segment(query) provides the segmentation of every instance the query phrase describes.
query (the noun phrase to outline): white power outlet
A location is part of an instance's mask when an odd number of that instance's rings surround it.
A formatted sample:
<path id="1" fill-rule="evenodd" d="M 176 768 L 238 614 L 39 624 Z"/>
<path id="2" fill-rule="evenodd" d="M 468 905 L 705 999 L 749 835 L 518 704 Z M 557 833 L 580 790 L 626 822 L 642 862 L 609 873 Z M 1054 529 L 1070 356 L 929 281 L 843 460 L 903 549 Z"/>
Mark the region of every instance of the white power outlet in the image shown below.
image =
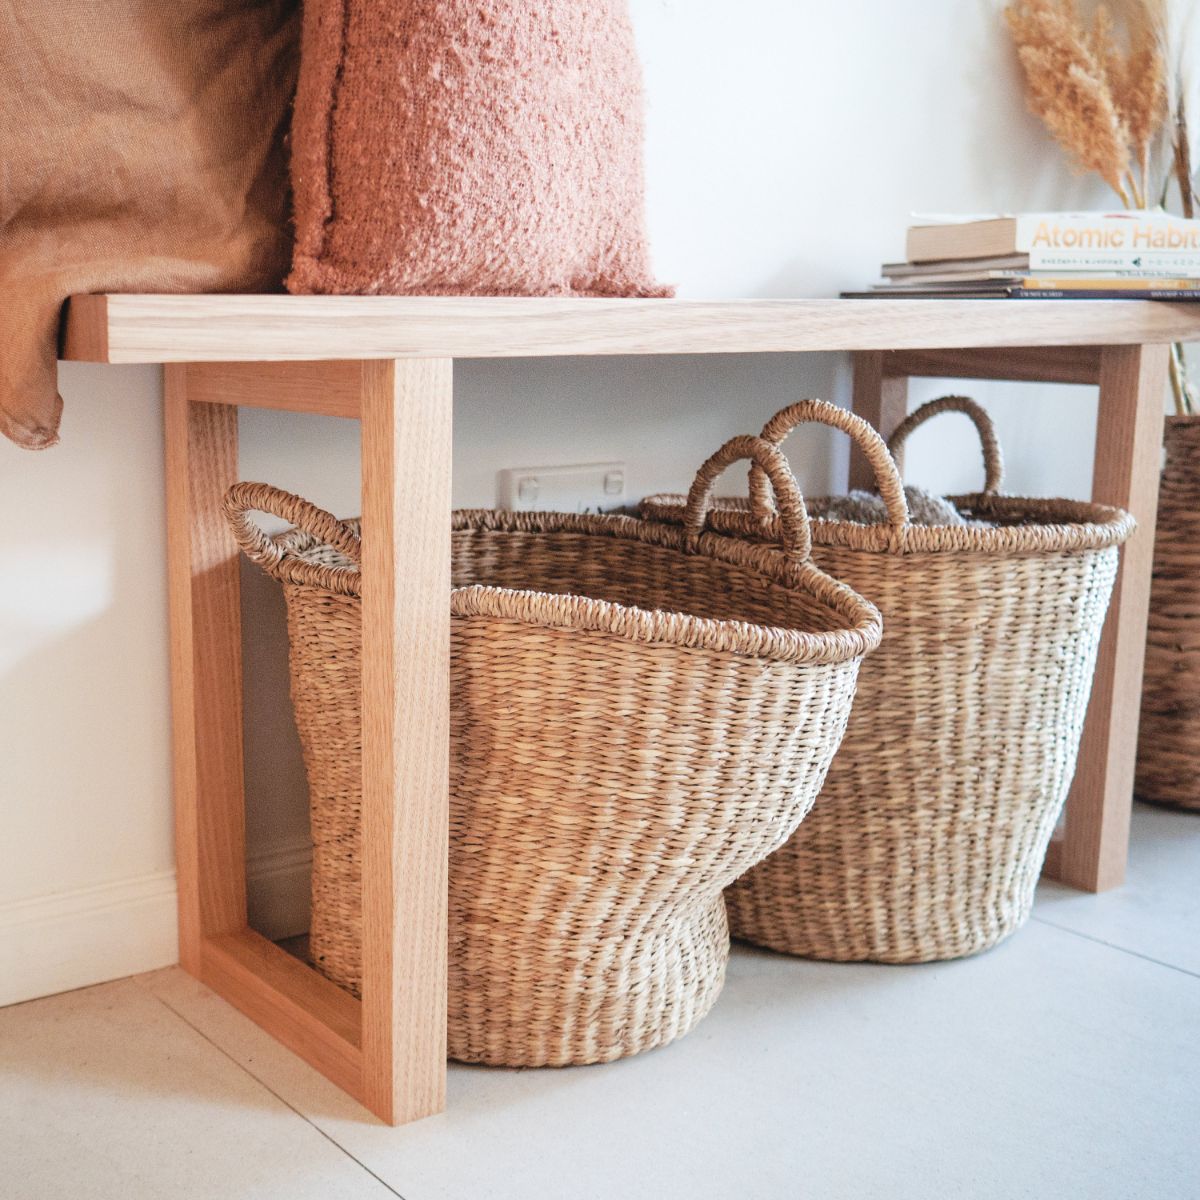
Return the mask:
<path id="1" fill-rule="evenodd" d="M 612 511 L 625 505 L 625 464 L 620 462 L 504 469 L 498 473 L 498 504 L 500 508 L 518 511 L 554 511 L 575 513 Z"/>

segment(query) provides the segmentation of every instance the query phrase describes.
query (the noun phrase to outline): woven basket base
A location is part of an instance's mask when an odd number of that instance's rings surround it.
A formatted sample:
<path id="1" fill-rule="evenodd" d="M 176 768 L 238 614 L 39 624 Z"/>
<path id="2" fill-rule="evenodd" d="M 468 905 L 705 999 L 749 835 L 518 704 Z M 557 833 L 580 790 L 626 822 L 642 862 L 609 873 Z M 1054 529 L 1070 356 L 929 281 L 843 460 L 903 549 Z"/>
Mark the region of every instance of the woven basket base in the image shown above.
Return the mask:
<path id="1" fill-rule="evenodd" d="M 560 937 L 549 936 L 543 922 L 524 929 L 472 920 L 462 904 L 451 904 L 450 934 L 448 1054 L 456 1061 L 502 1067 L 566 1066 L 608 1062 L 667 1044 L 691 1031 L 709 1011 L 723 988 L 730 942 L 724 898 L 706 899 L 699 911 L 683 911 L 667 922 L 631 928 L 620 935 L 610 926 L 590 942 L 578 928 L 564 928 Z M 314 906 L 308 959 L 322 974 L 361 998 L 361 918 L 357 909 L 325 902 Z M 345 882 L 358 880 L 359 861 L 330 851 L 323 860 Z"/>
<path id="2" fill-rule="evenodd" d="M 480 930 L 470 933 L 470 950 L 454 953 L 452 932 L 450 989 L 449 1056 L 461 1062 L 510 1067 L 565 1066 L 607 1062 L 664 1045 L 688 1033 L 709 1011 L 723 987 L 729 952 L 729 935 L 724 903 L 720 897 L 701 911 L 656 931 L 653 940 L 646 943 L 635 928 L 618 947 L 610 937 L 582 957 L 577 934 L 548 945 L 544 930 L 517 937 L 508 932 L 488 939 Z M 630 963 L 637 963 L 636 975 L 630 975 Z"/>
<path id="3" fill-rule="evenodd" d="M 947 960 L 976 955 L 997 945 L 1025 925 L 1031 912 L 1035 879 L 1012 880 L 1012 890 L 972 888 L 973 875 L 986 876 L 988 864 L 975 864 L 960 873 L 967 877 L 967 886 L 955 888 L 954 873 L 920 880 L 911 894 L 897 883 L 894 896 L 870 895 L 856 888 L 852 873 L 845 878 L 846 896 L 816 903 L 805 883 L 804 848 L 789 845 L 725 892 L 734 938 L 777 952 L 815 960 L 847 962 L 916 963 Z M 778 896 L 794 896 L 792 903 L 779 902 Z M 932 884 L 938 894 L 931 893 L 925 884 Z"/>
<path id="4" fill-rule="evenodd" d="M 1005 928 L 993 934 L 972 939 L 961 939 L 954 948 L 939 950 L 917 948 L 909 950 L 890 950 L 885 947 L 873 950 L 831 952 L 824 938 L 814 943 L 799 933 L 788 939 L 756 938 L 741 930 L 737 933 L 736 941 L 789 956 L 818 961 L 841 962 L 868 962 L 891 965 L 908 965 L 951 960 L 975 956 L 994 948 L 1017 932 L 1029 920 L 1027 914 L 1020 919 L 1007 923 Z"/>
<path id="5" fill-rule="evenodd" d="M 313 847 L 313 886 L 309 938 L 309 960 L 322 974 L 353 994 L 359 996 L 358 982 L 362 975 L 361 950 L 361 905 L 358 901 L 362 891 L 361 863 L 357 837 L 316 836 Z M 319 817 L 314 820 L 314 825 L 320 825 Z"/>

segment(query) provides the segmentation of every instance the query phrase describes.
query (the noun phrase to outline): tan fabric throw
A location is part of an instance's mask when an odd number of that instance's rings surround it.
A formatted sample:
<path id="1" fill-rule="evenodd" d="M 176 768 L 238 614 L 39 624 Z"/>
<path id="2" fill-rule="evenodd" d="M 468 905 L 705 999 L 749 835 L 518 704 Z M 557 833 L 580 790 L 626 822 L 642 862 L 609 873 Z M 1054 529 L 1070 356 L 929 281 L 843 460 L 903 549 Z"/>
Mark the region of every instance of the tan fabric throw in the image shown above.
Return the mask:
<path id="1" fill-rule="evenodd" d="M 108 291 L 212 291 L 278 289 L 286 270 L 289 242 L 284 134 L 295 81 L 298 25 L 297 0 L 61 0 L 25 0 L 0 6 L 0 432 L 23 445 L 38 449 L 56 442 L 61 405 L 55 389 L 56 339 L 61 302 L 72 293 Z"/>
<path id="2" fill-rule="evenodd" d="M 644 227 L 641 77 L 626 0 L 305 0 L 302 64 L 292 138 L 297 244 L 289 288 L 295 292 L 512 295 L 664 295 L 649 270 Z"/>

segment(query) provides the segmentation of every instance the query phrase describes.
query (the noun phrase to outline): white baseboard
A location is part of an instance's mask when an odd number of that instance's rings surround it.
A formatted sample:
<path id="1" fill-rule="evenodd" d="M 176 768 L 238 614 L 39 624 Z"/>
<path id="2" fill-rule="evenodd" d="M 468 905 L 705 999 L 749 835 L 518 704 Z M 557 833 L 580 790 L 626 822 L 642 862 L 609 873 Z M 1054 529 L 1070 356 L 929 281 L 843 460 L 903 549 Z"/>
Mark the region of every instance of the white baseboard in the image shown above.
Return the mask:
<path id="1" fill-rule="evenodd" d="M 273 941 L 306 933 L 309 928 L 311 859 L 311 845 L 306 841 L 247 856 L 247 875 L 249 920 L 251 927 Z"/>
<path id="2" fill-rule="evenodd" d="M 174 871 L 164 871 L 136 878 L 28 899 L 0 906 L 0 1005 L 11 1004 L 167 966 L 178 961 L 176 884 Z"/>
<path id="3" fill-rule="evenodd" d="M 174 871 L 162 871 L 134 878 L 0 904 L 0 1007 L 172 965 L 178 961 L 176 880 Z M 307 930 L 310 850 L 307 844 L 295 844 L 255 855 L 247 861 L 251 924 L 266 936 L 275 939 L 292 936 Z"/>

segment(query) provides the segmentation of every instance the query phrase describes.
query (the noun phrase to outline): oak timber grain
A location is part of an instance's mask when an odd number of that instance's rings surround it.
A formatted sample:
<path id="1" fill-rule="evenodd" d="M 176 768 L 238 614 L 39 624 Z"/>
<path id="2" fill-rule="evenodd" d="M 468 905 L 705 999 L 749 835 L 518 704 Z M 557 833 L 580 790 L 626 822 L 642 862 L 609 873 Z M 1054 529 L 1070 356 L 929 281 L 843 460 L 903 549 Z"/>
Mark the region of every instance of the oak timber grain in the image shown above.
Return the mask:
<path id="1" fill-rule="evenodd" d="M 168 596 L 169 604 L 176 860 L 178 877 L 180 953 L 183 967 L 196 974 L 203 937 L 240 930 L 246 923 L 239 564 L 238 551 L 219 508 L 225 491 L 237 478 L 237 411 L 233 407 L 191 404 L 188 395 L 188 367 L 168 366 L 165 373 L 165 422 Z"/>
<path id="2" fill-rule="evenodd" d="M 189 369 L 189 395 L 193 402 L 222 404 L 353 418 L 360 416 L 361 369 L 357 362 L 328 361 L 324 362 L 230 362 L 193 364 Z"/>
<path id="3" fill-rule="evenodd" d="M 908 395 L 908 382 L 906 377 L 886 374 L 883 366 L 885 355 L 880 351 L 857 352 L 853 357 L 853 391 L 852 410 L 876 429 L 886 440 L 907 415 Z M 852 444 L 849 473 L 849 488 L 854 489 L 875 490 L 877 485 L 874 472 L 857 444 Z M 897 458 L 898 465 L 902 466 L 902 452 Z"/>
<path id="4" fill-rule="evenodd" d="M 884 376 L 903 377 L 952 378 L 1091 384 L 1099 383 L 1100 365 L 1100 350 L 1093 346 L 1028 346 L 1017 348 L 977 348 L 889 351 L 882 354 L 882 368 Z"/>
<path id="5" fill-rule="evenodd" d="M 64 338 L 64 357 L 115 362 L 245 361 L 663 354 L 915 349 L 951 346 L 1000 347 L 1153 343 L 1200 340 L 1200 305 L 1137 301 L 873 300 L 676 300 L 535 298 L 297 296 L 281 295 L 113 295 L 71 301 Z"/>
<path id="6" fill-rule="evenodd" d="M 1126 552 L 1098 673 L 1064 840 L 1053 846 L 1047 866 L 1076 887 L 1099 888 L 1119 881 L 1124 859 L 1157 482 L 1165 342 L 1200 339 L 1200 306 L 1141 302 L 516 300 L 388 297 L 83 296 L 70 301 L 64 334 L 64 357 L 88 361 L 168 363 L 166 378 L 168 552 L 181 958 L 185 966 L 385 1119 L 397 1122 L 439 1110 L 444 1103 L 449 586 L 451 358 L 853 350 L 871 352 L 855 398 L 886 427 L 898 420 L 907 373 L 1102 383 L 1095 498 L 1131 508 L 1143 526 Z M 236 403 L 364 418 L 363 514 L 369 518 L 365 557 L 372 579 L 364 599 L 364 806 L 365 998 L 362 1006 L 245 929 L 239 616 L 237 560 L 220 515 L 220 495 L 237 477 Z M 1103 367 L 1091 373 L 1103 344 Z"/>
<path id="7" fill-rule="evenodd" d="M 367 363 L 362 365 L 363 661 L 363 1101 L 385 1121 L 398 1125 L 444 1109 L 447 1041 L 447 903 L 449 723 L 452 363 L 448 360 Z"/>
<path id="8" fill-rule="evenodd" d="M 1093 476 L 1093 500 L 1126 508 L 1137 519 L 1138 529 L 1125 546 L 1099 651 L 1091 699 L 1080 746 L 1078 766 L 1066 810 L 1065 832 L 1050 863 L 1055 879 L 1085 891 L 1100 891 L 1119 886 L 1125 879 L 1157 505 L 1169 350 L 1163 346 L 1108 346 L 1101 353 L 1100 394 Z"/>
<path id="9" fill-rule="evenodd" d="M 205 938 L 201 952 L 199 979 L 354 1098 L 361 1099 L 361 1009 L 358 1000 L 266 939 L 247 928 L 235 933 Z"/>

